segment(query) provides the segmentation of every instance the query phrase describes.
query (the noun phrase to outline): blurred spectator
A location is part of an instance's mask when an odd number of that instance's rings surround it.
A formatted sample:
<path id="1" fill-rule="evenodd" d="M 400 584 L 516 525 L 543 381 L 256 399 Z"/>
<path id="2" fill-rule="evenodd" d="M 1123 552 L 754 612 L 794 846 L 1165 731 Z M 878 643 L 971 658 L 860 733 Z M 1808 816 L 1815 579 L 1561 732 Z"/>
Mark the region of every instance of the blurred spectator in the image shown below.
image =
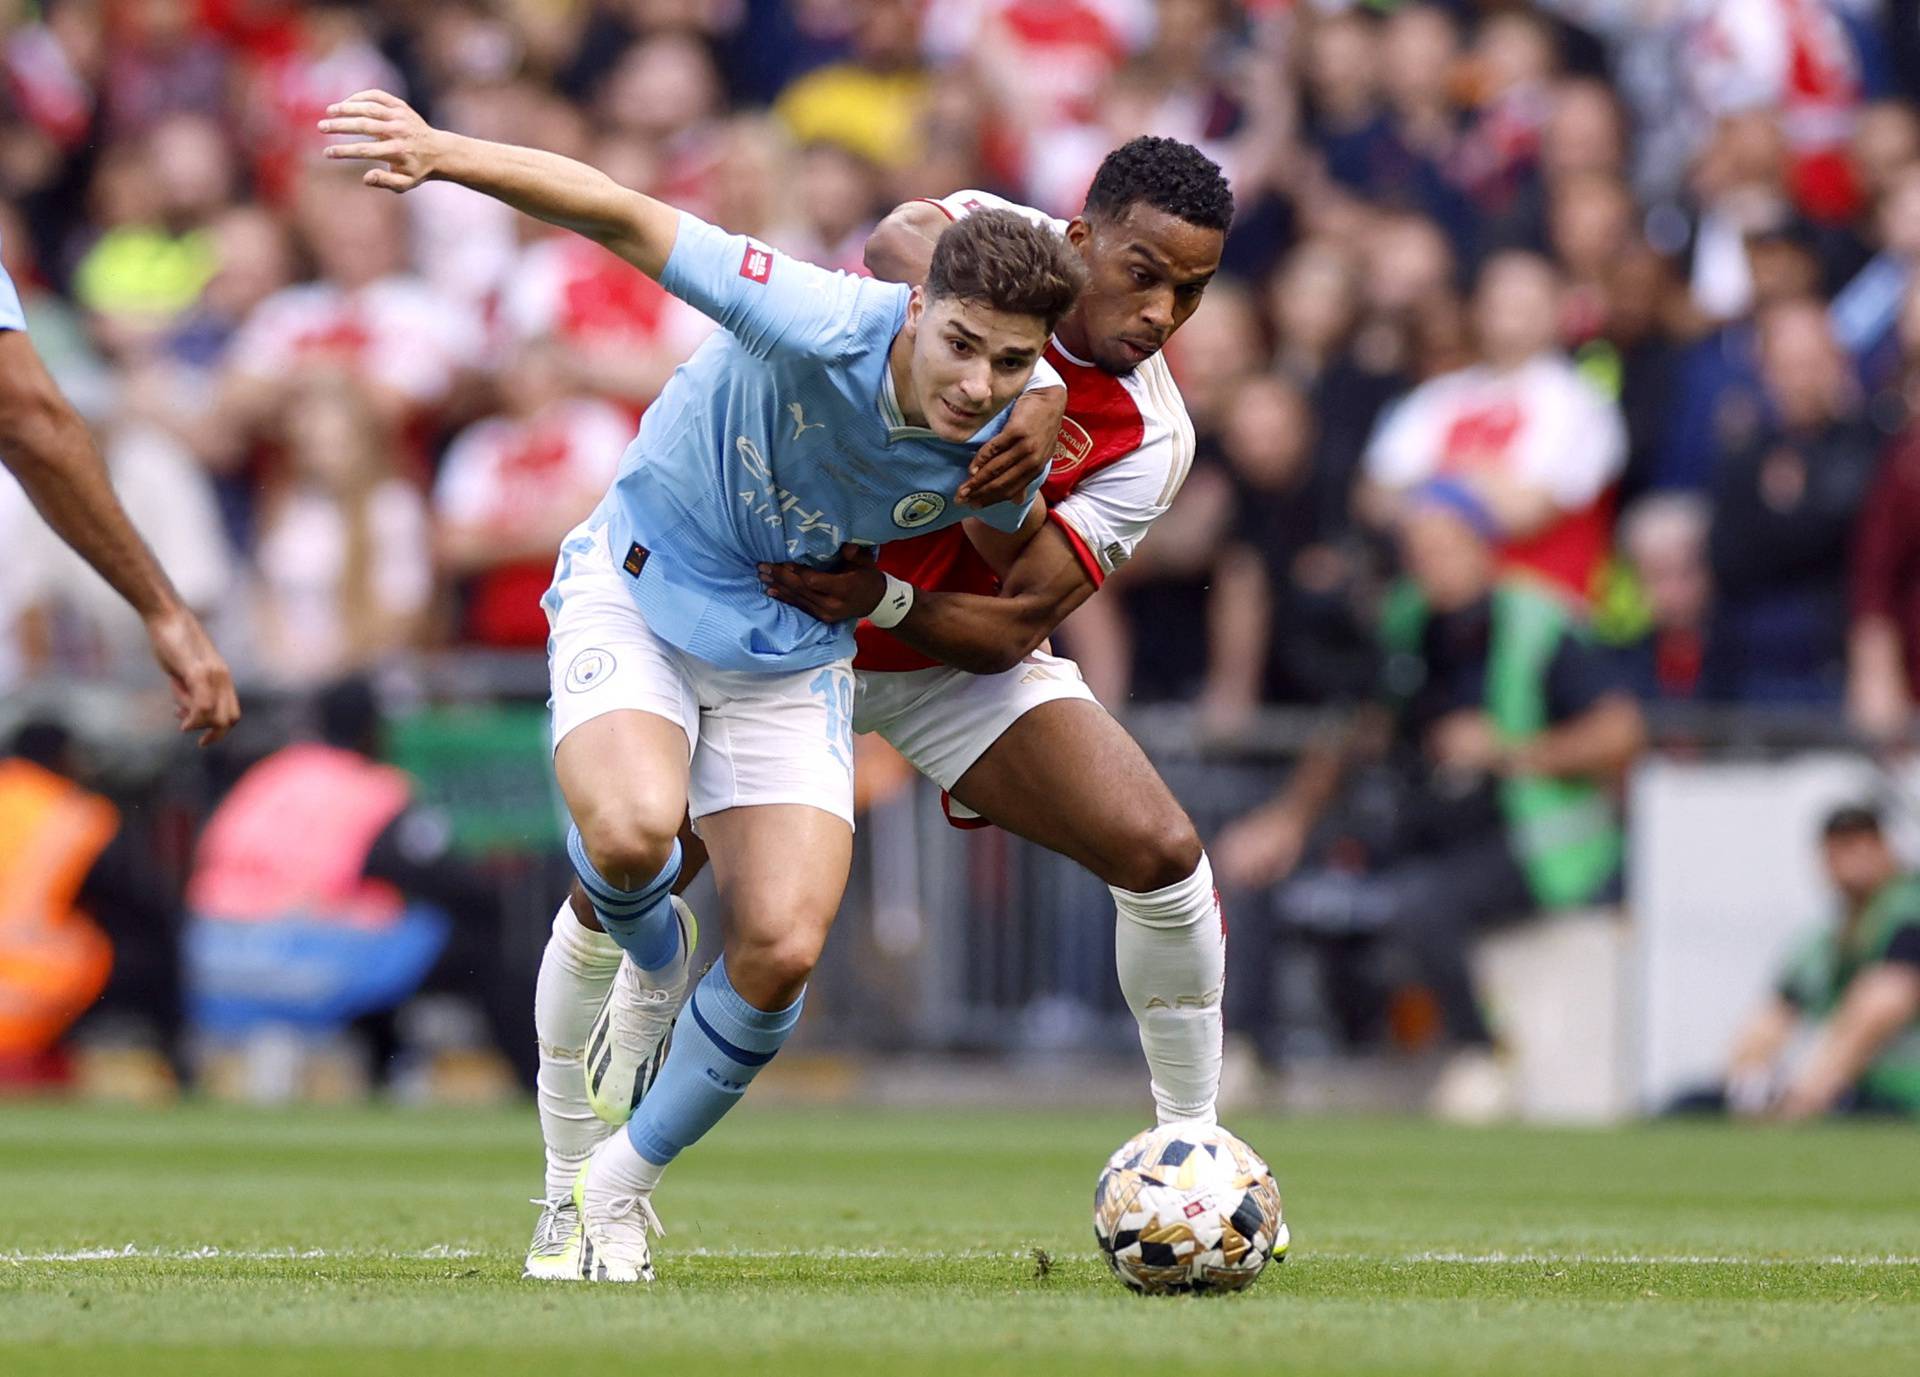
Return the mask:
<path id="1" fill-rule="evenodd" d="M 1886 384 L 1900 369 L 1899 317 L 1920 263 L 1920 160 L 1891 175 L 1875 215 L 1877 252 L 1839 291 L 1830 305 L 1836 341 L 1851 355 L 1863 385 L 1872 391 Z"/>
<path id="2" fill-rule="evenodd" d="M 215 809 L 197 843 L 187 895 L 188 923 L 185 956 L 188 1012 L 197 1033 L 218 1044 L 278 1026 L 320 1035 L 359 1020 L 374 1039 L 376 1065 L 385 1072 L 398 1043 L 391 1013 L 413 994 L 429 989 L 464 995 L 482 1009 L 496 1050 L 515 1058 L 530 1059 L 533 1033 L 523 990 L 502 968 L 497 888 L 453 855 L 447 819 L 418 800 L 409 776 L 379 761 L 380 723 L 378 703 L 365 681 L 350 678 L 333 686 L 319 699 L 319 738 L 285 745 L 247 770 Z"/>
<path id="3" fill-rule="evenodd" d="M 1306 482 L 1310 487 L 1314 526 L 1320 538 L 1334 538 L 1351 527 L 1354 492 L 1365 447 L 1384 406 L 1408 386 L 1404 344 L 1392 325 L 1378 321 L 1362 332 L 1356 263 L 1349 250 L 1333 242 L 1316 238 L 1300 244 L 1273 279 L 1267 301 L 1277 332 L 1276 369 L 1306 390 L 1315 437 Z"/>
<path id="4" fill-rule="evenodd" d="M 1745 441 L 1762 420 L 1766 402 L 1759 371 L 1757 317 L 1775 304 L 1801 298 L 1816 290 L 1820 271 L 1808 227 L 1778 206 L 1773 213 L 1780 216 L 1748 232 L 1744 244 L 1750 287 L 1748 308 L 1739 317 L 1721 322 L 1683 351 L 1677 362 L 1662 434 L 1645 472 L 1636 476 L 1636 488 L 1683 488 L 1705 491 L 1712 482 L 1716 454 Z"/>
<path id="5" fill-rule="evenodd" d="M 1864 502 L 1851 546 L 1847 689 L 1849 719 L 1856 728 L 1878 742 L 1894 741 L 1912 729 L 1920 684 L 1920 426 L 1913 426 L 1891 447 Z M 1907 331 L 1920 326 L 1920 293 L 1913 293 L 1906 309 Z"/>
<path id="6" fill-rule="evenodd" d="M 1618 410 L 1592 387 L 1556 349 L 1560 282 L 1551 266 L 1534 255 L 1510 252 L 1492 258 L 1481 273 L 1472 308 L 1481 363 L 1422 385 L 1383 418 L 1367 454 L 1368 503 L 1377 520 L 1391 520 L 1396 496 L 1436 477 L 1454 478 L 1473 487 L 1497 518 L 1504 565 L 1536 573 L 1577 599 L 1585 599 L 1608 546 L 1610 492 L 1625 459 L 1625 433 Z"/>
<path id="7" fill-rule="evenodd" d="M 1797 1120 L 1835 1112 L 1920 1115 L 1920 880 L 1908 872 L 1885 838 L 1880 815 L 1871 807 L 1847 806 L 1830 813 L 1822 827 L 1822 865 L 1838 900 L 1837 913 L 1800 941 L 1770 996 L 1748 1017 L 1735 1043 L 1723 1089 L 1683 1100 L 1677 1109 L 1726 1108 L 1737 1114 Z M 1817 1030 L 1811 1047 L 1789 1061 L 1790 1044 L 1809 1023 Z"/>
<path id="8" fill-rule="evenodd" d="M 168 115 L 187 114 L 218 120 L 225 112 L 232 72 L 229 51 L 198 22 L 196 0 L 129 0 L 114 7 L 102 89 L 105 99 L 104 115 L 109 138 L 134 138 Z"/>
<path id="9" fill-rule="evenodd" d="M 1705 497 L 1695 493 L 1667 492 L 1646 495 L 1624 511 L 1619 524 L 1619 547 L 1644 609 L 1645 627 L 1621 651 L 1628 681 L 1642 701 L 1693 700 L 1702 695 L 1713 587 L 1707 557 L 1711 513 Z"/>
<path id="10" fill-rule="evenodd" d="M 467 304 L 443 295 L 406 269 L 406 239 L 400 199 L 361 188 L 351 176 L 329 169 L 312 173 L 302 183 L 296 211 L 303 244 L 319 268 L 319 279 L 281 290 L 255 307 L 227 352 L 229 411 L 252 431 L 265 424 L 285 402 L 287 390 L 305 371 L 330 367 L 344 370 L 387 427 L 399 436 L 448 401 L 464 371 L 480 364 L 486 335 L 476 312 Z"/>
<path id="11" fill-rule="evenodd" d="M 255 615 L 260 671 L 275 681 L 296 685 L 321 681 L 364 667 L 383 654 L 418 642 L 433 585 L 429 519 L 420 491 L 394 472 L 392 437 L 353 376 L 308 366 L 290 397 L 285 418 L 286 471 L 270 483 L 263 498 L 256 551 L 259 585 Z"/>
<path id="12" fill-rule="evenodd" d="M 246 64 L 241 116 L 255 184 L 271 203 L 286 204 L 297 191 L 303 169 L 326 141 L 314 129 L 328 105 L 356 91 L 377 87 L 404 96 L 408 92 L 399 72 L 377 47 L 367 29 L 364 7 L 350 0 L 307 0 L 299 5 L 224 5 L 238 30 L 234 37 L 247 46 L 252 60 Z"/>
<path id="13" fill-rule="evenodd" d="M 104 992 L 110 1004 L 100 1012 L 118 1026 L 101 1034 L 139 1046 L 147 1054 L 146 1077 L 151 1088 L 169 1089 L 181 1006 L 176 965 L 180 927 L 178 905 L 137 828 L 124 826 L 120 809 L 79 782 L 81 773 L 65 730 L 47 721 L 23 724 L 0 766 L 0 974 L 0 1067 L 30 1072 Z"/>
<path id="14" fill-rule="evenodd" d="M 516 340 L 548 339 L 565 353 L 567 371 L 584 391 L 623 406 L 635 417 L 655 397 L 673 371 L 714 328 L 712 322 L 604 248 L 576 235 L 525 221 L 533 237 L 523 247 L 506 278 L 499 315 L 507 333 Z M 608 140 L 596 147 L 595 162 L 617 180 L 640 185 L 650 174 L 643 169 L 644 149 L 625 140 Z"/>
<path id="15" fill-rule="evenodd" d="M 883 169 L 894 172 L 908 167 L 920 154 L 920 121 L 931 83 L 920 58 L 918 7 L 909 0 L 850 0 L 854 16 L 849 60 L 820 67 L 789 84 L 774 105 L 775 112 L 801 144 L 823 141 L 838 142 Z"/>
<path id="16" fill-rule="evenodd" d="M 433 493 L 436 549 L 442 569 L 467 585 L 462 629 L 467 639 L 492 646 L 544 647 L 549 629 L 540 602 L 552 577 L 555 553 L 567 531 L 590 513 L 611 482 L 634 431 L 629 418 L 616 407 L 571 395 L 564 352 L 552 342 L 535 338 L 516 348 L 500 374 L 503 413 L 474 423 L 456 437 L 445 456 Z"/>
<path id="17" fill-rule="evenodd" d="M 234 195 L 235 171 L 232 154 L 218 123 L 204 116 L 183 114 L 165 117 L 137 142 L 130 141 L 108 151 L 95 184 L 108 228 L 77 264 L 74 282 L 75 296 L 92 313 L 95 334 L 117 357 L 133 359 L 154 345 L 198 299 L 219 268 L 211 223 Z"/>
<path id="18" fill-rule="evenodd" d="M 1313 470 L 1320 456 L 1309 397 L 1284 377 L 1265 375 L 1241 385 L 1230 404 L 1222 442 L 1232 484 L 1232 515 L 1224 549 L 1215 556 L 1206 618 L 1208 677 L 1201 705 L 1215 734 L 1242 729 L 1259 703 L 1347 700 L 1367 688 L 1373 661 L 1352 609 L 1358 572 L 1353 553 L 1340 542 L 1347 525 L 1343 512 L 1332 518 L 1315 489 Z"/>
<path id="19" fill-rule="evenodd" d="M 1846 632 L 1847 544 L 1876 466 L 1880 440 L 1860 412 L 1858 393 L 1819 302 L 1805 298 L 1771 306 L 1759 321 L 1760 365 L 1768 403 L 1766 419 L 1714 460 L 1711 560 L 1717 602 L 1708 675 L 1713 697 L 1765 703 L 1837 703 L 1841 698 Z"/>
<path id="20" fill-rule="evenodd" d="M 1329 943 L 1342 954 L 1383 941 L 1412 955 L 1418 979 L 1436 997 L 1447 1042 L 1461 1051 L 1436 1085 L 1436 1107 L 1474 1118 L 1501 1111 L 1503 1086 L 1471 984 L 1467 961 L 1474 932 L 1536 911 L 1602 902 L 1617 890 L 1621 840 L 1609 792 L 1642 747 L 1645 731 L 1638 708 L 1562 601 L 1497 573 L 1492 513 L 1465 485 L 1443 480 L 1418 488 L 1404 509 L 1398 535 L 1409 578 L 1387 602 L 1381 618 L 1383 669 L 1379 694 L 1340 743 L 1313 746 L 1280 796 L 1228 828 L 1211 850 L 1224 883 L 1247 889 L 1272 888 L 1276 922 Z M 1255 920 L 1237 923 L 1243 993 L 1255 999 L 1240 1023 L 1257 1027 L 1272 1020 L 1259 999 L 1272 933 Z M 1375 787 L 1357 789 L 1347 806 L 1335 813 L 1353 768 L 1373 759 L 1386 762 Z"/>
<path id="21" fill-rule="evenodd" d="M 109 477 L 135 528 L 172 581 L 183 603 L 224 642 L 238 608 L 236 560 L 222 525 L 217 499 L 210 478 L 183 444 L 163 430 L 123 411 L 99 437 Z M 138 683 L 150 670 L 148 633 L 140 617 L 113 588 L 43 522 L 33 521 L 8 548 L 12 560 L 34 587 L 36 608 L 43 617 L 42 669 L 72 676 Z"/>

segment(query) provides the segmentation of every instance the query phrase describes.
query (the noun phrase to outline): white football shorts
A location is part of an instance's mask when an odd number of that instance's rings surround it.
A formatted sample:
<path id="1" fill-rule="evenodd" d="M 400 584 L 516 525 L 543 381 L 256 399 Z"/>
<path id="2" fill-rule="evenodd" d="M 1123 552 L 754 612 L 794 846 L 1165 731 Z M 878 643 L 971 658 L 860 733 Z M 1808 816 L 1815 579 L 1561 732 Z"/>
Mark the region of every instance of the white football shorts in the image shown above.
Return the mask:
<path id="1" fill-rule="evenodd" d="M 853 823 L 852 746 L 853 675 L 848 661 L 786 674 L 725 670 L 687 654 L 659 638 L 648 627 L 607 547 L 605 530 L 591 531 L 582 525 L 563 542 L 553 584 L 543 600 L 550 626 L 548 649 L 553 748 L 579 725 L 612 710 L 649 712 L 682 726 L 690 746 L 689 810 L 694 819 L 735 807 L 774 804 L 814 806 Z"/>
<path id="2" fill-rule="evenodd" d="M 854 730 L 880 734 L 919 771 L 948 791 L 1014 722 L 1043 703 L 1067 698 L 1097 702 L 1074 661 L 1038 650 L 1010 670 L 982 676 L 945 666 L 900 672 L 856 671 Z M 954 816 L 971 816 L 955 803 Z"/>

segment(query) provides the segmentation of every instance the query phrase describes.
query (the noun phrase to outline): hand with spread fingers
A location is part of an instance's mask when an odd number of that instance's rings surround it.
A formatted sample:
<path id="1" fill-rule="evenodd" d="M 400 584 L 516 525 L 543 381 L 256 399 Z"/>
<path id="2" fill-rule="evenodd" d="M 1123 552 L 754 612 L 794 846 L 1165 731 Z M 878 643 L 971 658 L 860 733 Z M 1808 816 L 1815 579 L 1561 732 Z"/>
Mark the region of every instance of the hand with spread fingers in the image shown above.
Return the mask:
<path id="1" fill-rule="evenodd" d="M 1021 500 L 1036 477 L 1043 475 L 1051 463 L 1067 400 L 1066 388 L 1039 388 L 1020 396 L 1001 431 L 978 449 L 966 479 L 956 493 L 959 503 L 977 509 Z"/>
<path id="2" fill-rule="evenodd" d="M 830 570 L 790 563 L 758 565 L 758 570 L 765 591 L 774 600 L 794 606 L 826 623 L 853 620 L 869 615 L 879 603 L 887 588 L 886 576 L 878 567 L 873 548 L 850 544 L 842 547 L 840 567 Z"/>
<path id="3" fill-rule="evenodd" d="M 365 142 L 328 145 L 323 152 L 328 159 L 365 159 L 386 165 L 369 169 L 362 178 L 366 185 L 401 193 L 435 177 L 444 133 L 430 126 L 411 106 L 398 97 L 378 89 L 359 92 L 328 107 L 318 127 L 325 134 L 360 136 Z"/>

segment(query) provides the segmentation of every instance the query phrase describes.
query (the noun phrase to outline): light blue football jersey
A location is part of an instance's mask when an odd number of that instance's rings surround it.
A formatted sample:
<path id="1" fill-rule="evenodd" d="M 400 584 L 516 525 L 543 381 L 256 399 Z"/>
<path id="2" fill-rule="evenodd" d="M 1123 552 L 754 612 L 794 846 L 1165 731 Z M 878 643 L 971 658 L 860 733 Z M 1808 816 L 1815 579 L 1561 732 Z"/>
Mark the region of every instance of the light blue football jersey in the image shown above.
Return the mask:
<path id="1" fill-rule="evenodd" d="M 683 214 L 662 284 L 722 325 L 677 371 L 646 414 L 589 526 L 606 528 L 613 558 L 624 563 L 635 599 L 652 630 L 670 644 L 722 668 L 790 672 L 830 663 L 853 653 L 853 623 L 830 624 L 766 597 L 755 570 L 760 561 L 831 565 L 845 542 L 879 543 L 928 532 L 972 515 L 1004 530 L 1017 530 L 1040 483 L 1021 501 L 973 511 L 954 500 L 977 448 L 1005 425 L 1005 410 L 964 444 L 942 440 L 929 429 L 905 425 L 888 368 L 889 350 L 906 317 L 909 287 L 817 268 Z"/>
<path id="2" fill-rule="evenodd" d="M 16 289 L 4 266 L 0 264 L 0 330 L 25 330 L 25 319 Z"/>

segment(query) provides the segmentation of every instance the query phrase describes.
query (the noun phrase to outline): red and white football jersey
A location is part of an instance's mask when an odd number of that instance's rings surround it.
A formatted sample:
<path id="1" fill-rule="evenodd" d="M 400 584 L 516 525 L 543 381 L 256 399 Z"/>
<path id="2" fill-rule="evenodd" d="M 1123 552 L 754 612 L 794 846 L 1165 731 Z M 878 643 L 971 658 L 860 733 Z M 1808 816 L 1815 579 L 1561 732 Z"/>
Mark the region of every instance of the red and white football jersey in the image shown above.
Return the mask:
<path id="1" fill-rule="evenodd" d="M 502 324 L 518 339 L 547 335 L 573 345 L 614 344 L 633 349 L 669 348 L 685 357 L 715 328 L 707 318 L 602 246 L 569 233 L 541 238 L 525 248 L 507 278 L 501 301 Z"/>
<path id="2" fill-rule="evenodd" d="M 1611 490 L 1624 465 L 1628 443 L 1620 411 L 1560 355 L 1548 353 L 1506 373 L 1478 366 L 1439 376 L 1418 387 L 1383 417 L 1370 443 L 1364 467 L 1367 478 L 1387 489 L 1408 489 L 1435 478 L 1500 477 L 1547 495 L 1563 515 L 1535 534 L 1508 543 L 1501 553 L 1505 565 L 1538 573 L 1583 599 L 1589 595 L 1594 574 L 1610 548 Z"/>
<path id="3" fill-rule="evenodd" d="M 278 379 L 296 372 L 300 364 L 327 358 L 340 363 L 358 376 L 395 390 L 419 406 L 430 407 L 444 399 L 460 370 L 482 364 L 487 333 L 479 313 L 463 301 L 440 292 L 418 277 L 394 274 L 350 293 L 325 281 L 295 285 L 273 294 L 256 307 L 228 349 L 229 366 L 246 375 Z"/>
<path id="4" fill-rule="evenodd" d="M 1191 468 L 1196 445 L 1192 426 L 1164 356 L 1157 354 L 1123 377 L 1068 354 L 1055 339 L 1045 353 L 1067 385 L 1068 401 L 1050 470 L 1041 488 L 1050 519 L 1064 531 L 1096 587 L 1116 568 L 1127 561 L 1154 521 L 1168 509 Z M 994 595 L 999 579 L 957 524 L 926 536 L 889 543 L 879 551 L 879 566 L 921 588 Z M 917 670 L 940 663 L 864 621 L 858 628 L 857 669 L 876 671 Z M 1008 208 L 1064 229 L 1044 214 L 979 191 L 962 191 L 936 203 L 956 218 L 977 209 Z"/>

